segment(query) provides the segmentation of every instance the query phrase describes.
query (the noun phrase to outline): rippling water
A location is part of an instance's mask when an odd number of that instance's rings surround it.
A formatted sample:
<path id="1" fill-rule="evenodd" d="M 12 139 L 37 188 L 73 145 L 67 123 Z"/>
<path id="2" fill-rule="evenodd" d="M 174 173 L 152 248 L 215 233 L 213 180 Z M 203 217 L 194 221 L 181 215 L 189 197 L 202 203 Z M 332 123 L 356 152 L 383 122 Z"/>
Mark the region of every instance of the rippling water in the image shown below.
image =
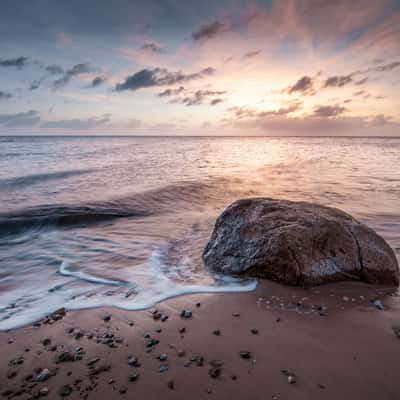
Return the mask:
<path id="1" fill-rule="evenodd" d="M 8 329 L 29 323 L 60 307 L 72 309 L 105 305 L 134 309 L 146 308 L 168 297 L 186 293 L 200 292 L 253 290 L 256 284 L 254 280 L 242 281 L 220 276 L 206 270 L 201 261 L 201 252 L 210 234 L 215 218 L 228 204 L 240 197 L 263 196 L 312 201 L 341 208 L 373 227 L 393 246 L 399 258 L 400 251 L 400 140 L 393 139 L 315 138 L 88 138 L 79 137 L 59 138 L 22 138 L 0 137 L 0 329 Z"/>

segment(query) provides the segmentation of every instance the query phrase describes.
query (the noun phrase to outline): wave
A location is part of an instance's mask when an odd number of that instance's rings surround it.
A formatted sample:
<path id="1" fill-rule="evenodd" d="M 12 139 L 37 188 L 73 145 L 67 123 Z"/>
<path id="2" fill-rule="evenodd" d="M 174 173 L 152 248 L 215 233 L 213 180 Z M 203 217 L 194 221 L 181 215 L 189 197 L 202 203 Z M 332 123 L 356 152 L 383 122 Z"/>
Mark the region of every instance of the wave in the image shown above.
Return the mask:
<path id="1" fill-rule="evenodd" d="M 3 190 L 7 190 L 24 187 L 48 181 L 55 180 L 63 179 L 78 175 L 87 174 L 93 171 L 89 169 L 84 170 L 80 170 L 62 171 L 50 173 L 36 174 L 23 176 L 12 178 L 4 179 L 0 179 L 0 186 Z"/>
<path id="2" fill-rule="evenodd" d="M 107 279 L 93 276 L 80 271 L 72 271 L 68 270 L 67 262 L 63 261 L 60 266 L 58 271 L 60 275 L 68 277 L 72 277 L 81 280 L 91 283 L 97 284 L 110 285 L 116 285 L 120 286 L 125 284 L 125 282 L 121 281 Z"/>
<path id="3" fill-rule="evenodd" d="M 158 189 L 136 194 L 130 197 L 106 201 L 80 204 L 65 204 L 41 205 L 7 213 L 0 213 L 0 236 L 15 234 L 31 229 L 39 229 L 52 227 L 63 228 L 76 227 L 110 221 L 116 219 L 125 218 L 144 217 L 161 213 L 191 210 L 202 207 L 213 198 L 218 198 L 217 191 L 226 190 L 222 186 L 214 184 L 207 184 L 195 182 L 187 182 L 182 184 L 169 185 Z"/>

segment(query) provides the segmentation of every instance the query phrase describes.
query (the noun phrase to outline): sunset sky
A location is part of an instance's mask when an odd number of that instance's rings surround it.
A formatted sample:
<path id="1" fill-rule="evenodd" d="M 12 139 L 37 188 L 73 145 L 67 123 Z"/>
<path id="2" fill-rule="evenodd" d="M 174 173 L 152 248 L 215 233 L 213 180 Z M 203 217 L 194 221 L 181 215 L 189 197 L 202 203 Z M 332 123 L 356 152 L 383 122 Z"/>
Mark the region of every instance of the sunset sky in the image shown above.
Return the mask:
<path id="1" fill-rule="evenodd" d="M 349 135 L 400 136 L 400 0 L 275 0 L 243 1 L 155 0 L 139 1 L 117 0 L 69 1 L 47 0 L 2 0 L 0 6 L 0 134 L 48 134 L 222 135 Z"/>

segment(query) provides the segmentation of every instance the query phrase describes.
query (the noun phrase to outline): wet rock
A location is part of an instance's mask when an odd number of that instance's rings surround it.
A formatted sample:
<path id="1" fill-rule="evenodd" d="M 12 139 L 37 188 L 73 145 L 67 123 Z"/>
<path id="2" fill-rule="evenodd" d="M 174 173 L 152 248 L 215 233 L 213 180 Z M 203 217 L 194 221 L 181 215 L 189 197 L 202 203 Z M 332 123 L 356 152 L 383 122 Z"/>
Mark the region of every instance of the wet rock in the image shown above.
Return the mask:
<path id="1" fill-rule="evenodd" d="M 217 220 L 212 236 L 203 253 L 205 265 L 218 272 L 236 275 L 243 274 L 265 278 L 292 285 L 309 285 L 320 284 L 334 281 L 359 280 L 374 284 L 399 285 L 399 268 L 394 252 L 382 237 L 369 228 L 341 210 L 305 202 L 294 202 L 264 198 L 238 200 L 223 212 Z"/>
<path id="2" fill-rule="evenodd" d="M 188 310 L 182 310 L 180 316 L 182 317 L 180 318 L 188 319 L 192 318 L 192 311 Z"/>

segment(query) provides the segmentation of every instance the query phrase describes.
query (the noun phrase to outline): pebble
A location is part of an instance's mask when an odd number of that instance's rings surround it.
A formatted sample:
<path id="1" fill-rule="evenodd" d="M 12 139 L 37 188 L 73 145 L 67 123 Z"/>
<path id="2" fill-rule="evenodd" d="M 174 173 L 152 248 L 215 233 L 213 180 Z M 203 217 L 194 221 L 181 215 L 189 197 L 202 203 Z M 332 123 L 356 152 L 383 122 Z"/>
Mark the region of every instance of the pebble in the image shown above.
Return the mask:
<path id="1" fill-rule="evenodd" d="M 44 387 L 40 389 L 39 392 L 40 396 L 44 396 L 43 397 L 48 395 L 49 391 L 50 390 L 46 387 Z"/>
<path id="2" fill-rule="evenodd" d="M 221 333 L 219 329 L 217 329 L 213 331 L 213 334 L 216 336 L 220 336 Z"/>
<path id="3" fill-rule="evenodd" d="M 111 319 L 111 315 L 107 313 L 108 314 L 103 315 L 102 318 L 104 322 L 109 322 Z"/>
<path id="4" fill-rule="evenodd" d="M 167 386 L 170 390 L 174 390 L 175 386 L 175 384 L 173 380 L 169 380 L 167 384 Z"/>
<path id="5" fill-rule="evenodd" d="M 70 395 L 71 394 L 73 390 L 72 387 L 68 384 L 61 386 L 58 391 L 58 393 L 61 397 L 65 397 Z"/>
<path id="6" fill-rule="evenodd" d="M 34 379 L 34 381 L 39 382 L 43 382 L 50 378 L 51 374 L 50 370 L 46 368 L 45 368 L 39 373 L 38 373 Z"/>
<path id="7" fill-rule="evenodd" d="M 49 338 L 45 338 L 41 340 L 41 342 L 43 346 L 47 346 L 51 344 L 51 339 Z"/>
<path id="8" fill-rule="evenodd" d="M 160 361 L 167 361 L 168 357 L 167 354 L 163 353 L 159 355 L 158 358 Z"/>
<path id="9" fill-rule="evenodd" d="M 251 333 L 255 335 L 257 335 L 259 333 L 258 329 L 251 329 Z"/>
<path id="10" fill-rule="evenodd" d="M 233 315 L 231 316 L 236 317 L 240 317 L 240 313 L 236 312 L 235 312 L 231 314 Z"/>
<path id="11" fill-rule="evenodd" d="M 240 353 L 239 354 L 242 359 L 250 359 L 251 357 L 251 353 L 248 351 L 240 351 Z"/>
<path id="12" fill-rule="evenodd" d="M 140 367 L 140 365 L 141 365 L 136 357 L 132 356 L 131 355 L 128 359 L 128 365 L 132 366 L 133 367 Z"/>
<path id="13" fill-rule="evenodd" d="M 289 384 L 293 384 L 296 383 L 296 377 L 293 375 L 288 375 L 288 382 Z"/>
<path id="14" fill-rule="evenodd" d="M 375 300 L 371 303 L 378 309 L 383 311 L 384 310 L 384 306 L 380 300 L 378 299 Z"/>
<path id="15" fill-rule="evenodd" d="M 189 319 L 192 318 L 192 311 L 188 310 L 182 310 L 180 314 L 181 318 Z"/>
<path id="16" fill-rule="evenodd" d="M 220 367 L 212 367 L 209 371 L 209 373 L 210 377 L 214 379 L 218 378 L 221 374 L 221 370 L 222 371 Z"/>
<path id="17" fill-rule="evenodd" d="M 161 364 L 159 368 L 159 372 L 162 373 L 168 371 L 169 367 L 167 364 Z"/>
<path id="18" fill-rule="evenodd" d="M 394 333 L 397 337 L 398 338 L 400 339 L 400 327 L 392 327 L 392 329 Z"/>
<path id="19" fill-rule="evenodd" d="M 8 344 L 13 344 L 14 343 L 14 339 L 10 338 L 8 341 Z"/>
<path id="20" fill-rule="evenodd" d="M 129 376 L 129 381 L 131 382 L 135 382 L 139 379 L 140 375 L 141 374 L 136 373 Z"/>

